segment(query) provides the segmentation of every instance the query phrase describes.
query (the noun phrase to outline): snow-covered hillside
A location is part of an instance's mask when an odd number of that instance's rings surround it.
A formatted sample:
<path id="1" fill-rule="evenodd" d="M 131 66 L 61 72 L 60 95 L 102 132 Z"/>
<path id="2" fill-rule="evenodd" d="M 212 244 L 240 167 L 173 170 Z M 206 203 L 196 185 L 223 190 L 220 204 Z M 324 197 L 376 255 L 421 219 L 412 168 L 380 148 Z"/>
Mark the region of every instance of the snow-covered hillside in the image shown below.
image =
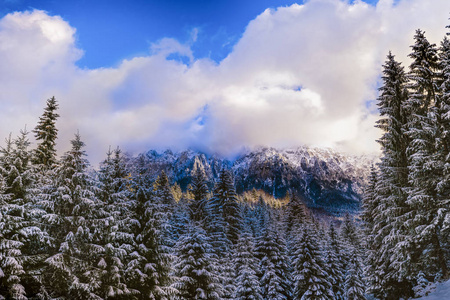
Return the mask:
<path id="1" fill-rule="evenodd" d="M 311 207 L 322 208 L 332 212 L 345 211 L 358 208 L 361 195 L 369 174 L 370 167 L 375 161 L 375 157 L 363 156 L 351 156 L 328 149 L 301 147 L 290 149 L 281 149 L 262 147 L 244 153 L 233 159 L 228 159 L 215 155 L 209 155 L 199 152 L 188 150 L 175 153 L 169 150 L 159 153 L 153 150 L 147 153 L 152 169 L 156 173 L 163 169 L 172 180 L 178 182 L 184 190 L 190 182 L 190 176 L 196 162 L 202 164 L 212 184 L 223 167 L 232 169 L 235 177 L 236 188 L 239 193 L 255 188 L 263 190 L 277 197 L 284 197 L 288 192 L 297 194 Z"/>
<path id="2" fill-rule="evenodd" d="M 417 299 L 424 300 L 446 300 L 450 299 L 450 280 L 443 283 L 437 285 L 436 289 L 430 294 L 427 296 L 419 298 Z"/>

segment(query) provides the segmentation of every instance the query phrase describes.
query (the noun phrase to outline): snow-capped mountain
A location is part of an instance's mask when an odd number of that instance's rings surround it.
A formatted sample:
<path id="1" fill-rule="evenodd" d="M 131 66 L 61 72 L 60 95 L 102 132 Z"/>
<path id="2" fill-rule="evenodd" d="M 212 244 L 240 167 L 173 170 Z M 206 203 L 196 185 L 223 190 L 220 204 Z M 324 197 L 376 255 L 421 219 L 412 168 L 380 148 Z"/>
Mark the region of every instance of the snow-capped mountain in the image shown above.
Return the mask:
<path id="1" fill-rule="evenodd" d="M 155 173 L 164 170 L 169 177 L 180 185 L 182 189 L 186 188 L 190 181 L 190 175 L 196 163 L 201 163 L 212 184 L 223 167 L 232 169 L 234 174 L 237 192 L 241 193 L 254 188 L 263 190 L 277 197 L 284 197 L 287 192 L 295 193 L 301 197 L 309 207 L 323 208 L 331 212 L 354 210 L 358 208 L 362 193 L 370 171 L 370 166 L 375 163 L 375 157 L 346 155 L 330 149 L 323 149 L 303 147 L 292 149 L 277 149 L 264 147 L 243 153 L 233 160 L 190 150 L 175 153 L 169 150 L 159 153 L 153 150 L 147 153 L 150 166 Z"/>

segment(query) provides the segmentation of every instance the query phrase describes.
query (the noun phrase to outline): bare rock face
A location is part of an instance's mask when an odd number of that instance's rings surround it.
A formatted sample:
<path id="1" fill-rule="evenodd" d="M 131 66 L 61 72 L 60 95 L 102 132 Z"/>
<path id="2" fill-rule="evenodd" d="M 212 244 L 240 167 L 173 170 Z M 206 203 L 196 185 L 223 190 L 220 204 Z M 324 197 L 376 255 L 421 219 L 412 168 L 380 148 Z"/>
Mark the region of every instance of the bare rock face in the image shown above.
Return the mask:
<path id="1" fill-rule="evenodd" d="M 186 189 L 190 181 L 191 174 L 196 166 L 203 167 L 212 187 L 222 167 L 233 170 L 237 192 L 241 193 L 254 188 L 263 190 L 277 197 L 283 197 L 288 193 L 294 193 L 301 197 L 309 207 L 324 209 L 331 213 L 358 210 L 363 190 L 368 178 L 371 164 L 375 164 L 376 158 L 368 156 L 350 156 L 328 149 L 322 149 L 303 147 L 292 149 L 259 148 L 242 154 L 234 159 L 227 159 L 214 155 L 210 155 L 190 150 L 174 153 L 169 150 L 162 153 L 150 150 L 147 154 L 150 169 L 157 171 L 164 170 L 171 180 L 180 184 L 182 189 Z"/>

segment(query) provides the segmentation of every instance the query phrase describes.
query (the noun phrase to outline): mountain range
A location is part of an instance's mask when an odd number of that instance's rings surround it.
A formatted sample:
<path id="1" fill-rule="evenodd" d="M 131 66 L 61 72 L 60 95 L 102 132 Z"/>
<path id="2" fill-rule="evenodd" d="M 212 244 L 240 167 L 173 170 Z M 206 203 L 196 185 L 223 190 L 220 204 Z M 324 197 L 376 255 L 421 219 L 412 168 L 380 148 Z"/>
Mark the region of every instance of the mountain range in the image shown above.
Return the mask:
<path id="1" fill-rule="evenodd" d="M 323 209 L 330 213 L 337 214 L 346 211 L 355 211 L 359 209 L 362 194 L 370 172 L 370 166 L 376 163 L 376 156 L 357 156 L 344 154 L 330 149 L 303 147 L 284 149 L 261 147 L 241 154 L 232 160 L 216 155 L 208 155 L 204 153 L 192 150 L 173 152 L 169 150 L 159 152 L 152 150 L 146 153 L 150 170 L 156 174 L 163 169 L 171 180 L 179 184 L 182 189 L 186 190 L 190 182 L 195 165 L 201 165 L 204 169 L 212 187 L 221 169 L 226 168 L 232 170 L 235 178 L 235 184 L 238 194 L 253 189 L 262 190 L 276 198 L 285 197 L 287 193 L 294 193 L 302 199 L 309 208 Z"/>

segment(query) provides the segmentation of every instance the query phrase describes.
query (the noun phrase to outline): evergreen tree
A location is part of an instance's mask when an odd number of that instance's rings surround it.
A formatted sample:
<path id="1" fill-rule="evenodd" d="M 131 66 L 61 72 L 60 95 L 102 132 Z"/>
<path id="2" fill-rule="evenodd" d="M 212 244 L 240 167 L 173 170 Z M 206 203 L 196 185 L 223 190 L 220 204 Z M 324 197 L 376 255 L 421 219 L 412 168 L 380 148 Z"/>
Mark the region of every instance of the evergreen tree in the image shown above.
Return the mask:
<path id="1" fill-rule="evenodd" d="M 235 254 L 233 250 L 229 250 L 228 252 L 223 254 L 219 259 L 220 271 L 220 275 L 222 280 L 221 283 L 223 287 L 223 291 L 222 298 L 223 300 L 228 299 L 233 300 L 235 296 L 236 288 L 236 269 L 233 263 L 233 258 Z"/>
<path id="2" fill-rule="evenodd" d="M 450 195 L 450 155 L 449 157 L 450 149 L 450 116 L 448 112 L 450 109 L 450 41 L 446 36 L 441 44 L 439 55 L 439 60 L 441 72 L 440 99 L 438 109 L 439 130 L 441 134 L 436 147 L 439 152 L 440 158 L 444 165 L 443 168 L 443 174 L 437 186 L 437 192 L 440 200 L 447 199 Z"/>
<path id="3" fill-rule="evenodd" d="M 38 124 L 33 131 L 35 135 L 36 140 L 39 142 L 34 155 L 33 161 L 35 164 L 42 165 L 46 168 L 52 168 L 56 161 L 56 149 L 55 149 L 58 130 L 56 127 L 56 121 L 59 116 L 56 112 L 58 108 L 58 104 L 54 96 L 47 100 L 47 105 L 42 116 L 40 118 Z"/>
<path id="4" fill-rule="evenodd" d="M 175 244 L 181 236 L 187 233 L 189 225 L 189 207 L 187 199 L 183 195 L 174 208 L 173 212 L 168 224 L 168 228 L 167 228 L 170 240 Z"/>
<path id="5" fill-rule="evenodd" d="M 441 72 L 440 99 L 437 104 L 437 119 L 440 135 L 436 143 L 436 148 L 438 152 L 439 158 L 443 166 L 442 171 L 442 175 L 437 184 L 437 201 L 438 206 L 437 215 L 434 220 L 436 226 L 437 236 L 445 251 L 437 254 L 445 256 L 438 258 L 441 262 L 444 260 L 449 262 L 450 256 L 449 250 L 450 248 L 449 238 L 450 228 L 450 210 L 448 209 L 450 196 L 450 116 L 448 112 L 450 109 L 450 41 L 446 36 L 441 44 L 439 55 L 439 60 Z M 441 266 L 441 273 L 445 272 Z"/>
<path id="6" fill-rule="evenodd" d="M 133 189 L 135 190 L 134 223 L 133 230 L 135 237 L 133 250 L 130 255 L 131 257 L 126 270 L 128 287 L 139 292 L 136 299 L 151 299 L 160 300 L 167 299 L 174 295 L 175 291 L 170 286 L 174 280 L 171 275 L 172 267 L 171 269 L 172 258 L 167 247 L 162 239 L 163 235 L 162 231 L 164 224 L 167 224 L 167 216 L 163 209 L 167 208 L 161 204 L 152 193 L 150 189 L 145 188 L 145 184 L 139 183 L 139 177 Z"/>
<path id="7" fill-rule="evenodd" d="M 1 150 L 2 154 L 0 161 L 0 175 L 2 179 L 2 185 L 3 203 L 0 207 L 3 215 L 2 219 L 4 235 L 3 245 L 0 246 L 5 265 L 3 272 L 6 282 L 0 282 L 0 286 L 7 287 L 12 293 L 9 297 L 20 298 L 26 294 L 33 296 L 39 292 L 40 278 L 42 274 L 42 265 L 50 238 L 39 226 L 40 217 L 45 212 L 34 204 L 34 198 L 35 190 L 33 184 L 34 178 L 30 162 L 29 144 L 26 128 L 13 142 L 9 137 L 6 147 Z M 23 290 L 20 295 L 18 290 Z"/>
<path id="8" fill-rule="evenodd" d="M 376 296 L 381 297 L 382 288 L 381 283 L 382 278 L 379 277 L 380 271 L 377 267 L 377 263 L 379 259 L 376 229 L 377 225 L 376 219 L 378 218 L 379 213 L 378 209 L 380 203 L 377 190 L 378 188 L 378 174 L 375 168 L 372 165 L 368 184 L 364 192 L 362 203 L 363 212 L 362 213 L 362 217 L 365 235 L 365 247 L 367 252 L 366 267 L 365 271 L 368 285 L 367 289 L 368 293 L 374 294 Z"/>
<path id="9" fill-rule="evenodd" d="M 155 187 L 157 200 L 163 205 L 169 209 L 169 211 L 173 209 L 176 203 L 172 193 L 168 177 L 167 176 L 163 170 L 155 183 L 156 185 Z"/>
<path id="10" fill-rule="evenodd" d="M 226 170 L 222 170 L 220 174 L 219 180 L 216 184 L 213 197 L 209 199 L 207 208 L 208 214 L 208 222 L 207 226 L 210 233 L 215 232 L 214 234 L 218 236 L 218 240 L 213 238 L 213 243 L 223 239 L 223 233 L 225 233 L 226 239 L 222 242 L 236 244 L 242 227 L 242 220 L 241 209 L 237 199 L 237 195 L 235 190 L 231 173 Z"/>
<path id="11" fill-rule="evenodd" d="M 164 227 L 162 239 L 166 247 L 172 248 L 175 244 L 177 239 L 181 232 L 177 232 L 178 226 L 177 222 L 187 218 L 183 217 L 184 213 L 179 210 L 175 213 L 176 207 L 177 209 L 176 201 L 172 192 L 171 186 L 168 177 L 163 170 L 155 182 L 154 189 L 154 200 L 160 207 L 156 209 L 164 213 L 164 218 L 165 222 L 160 225 Z"/>
<path id="12" fill-rule="evenodd" d="M 432 290 L 436 288 L 436 285 L 433 283 L 428 281 L 425 276 L 424 272 L 420 271 L 417 277 L 417 283 L 414 287 L 413 289 L 414 293 L 414 296 L 418 298 L 427 296 Z"/>
<path id="13" fill-rule="evenodd" d="M 290 269 L 290 261 L 287 255 L 286 243 L 277 231 L 276 231 L 270 226 L 264 231 L 262 236 L 258 238 L 258 241 L 255 248 L 256 257 L 260 259 L 260 264 L 259 273 L 263 299 L 286 300 L 292 298 L 292 291 L 291 289 L 292 281 Z"/>
<path id="14" fill-rule="evenodd" d="M 193 196 L 193 199 L 190 199 L 189 205 L 189 209 L 190 219 L 195 222 L 200 223 L 204 222 L 207 213 L 206 208 L 207 198 L 209 190 L 207 184 L 206 176 L 205 176 L 203 167 L 201 164 L 197 164 L 191 179 L 191 192 Z"/>
<path id="15" fill-rule="evenodd" d="M 225 259 L 227 254 L 231 249 L 232 245 L 226 234 L 226 229 L 227 225 L 224 219 L 223 206 L 219 205 L 215 205 L 216 203 L 208 202 L 208 217 L 206 225 L 207 232 L 210 239 L 210 242 L 215 252 L 220 258 Z M 214 199 L 213 197 L 210 201 Z"/>
<path id="16" fill-rule="evenodd" d="M 189 231 L 185 236 L 181 237 L 176 246 L 177 260 L 175 266 L 175 273 L 177 280 L 172 286 L 180 292 L 177 295 L 177 299 L 189 300 L 194 299 L 217 300 L 221 299 L 222 292 L 221 279 L 219 273 L 219 269 L 217 257 L 208 241 L 203 229 L 192 226 Z"/>
<path id="17" fill-rule="evenodd" d="M 266 203 L 263 197 L 260 195 L 258 198 L 255 209 L 255 215 L 256 223 L 255 230 L 256 236 L 261 236 L 264 232 L 264 231 L 269 225 L 271 221 L 270 208 Z"/>
<path id="18" fill-rule="evenodd" d="M 46 260 L 47 266 L 45 277 L 49 292 L 52 297 L 62 297 L 68 299 L 96 299 L 100 298 L 95 292 L 95 287 L 99 285 L 99 279 L 96 275 L 95 264 L 99 255 L 105 250 L 96 243 L 93 233 L 99 224 L 96 214 L 98 206 L 98 201 L 94 194 L 95 182 L 87 173 L 89 163 L 85 157 L 84 144 L 77 133 L 72 141 L 72 148 L 64 154 L 58 167 L 55 171 L 57 176 L 54 180 L 55 191 L 52 196 L 53 204 L 50 211 L 45 217 L 46 222 L 52 229 L 52 235 L 55 239 L 56 252 Z"/>
<path id="19" fill-rule="evenodd" d="M 236 246 L 233 261 L 234 268 L 236 269 L 236 287 L 234 299 L 247 300 L 263 300 L 262 296 L 259 281 L 256 275 L 259 263 L 257 259 L 254 255 L 254 245 L 250 234 L 244 232 L 240 237 L 238 244 Z"/>
<path id="20" fill-rule="evenodd" d="M 4 195 L 4 180 L 1 187 L 2 190 L 0 196 L 0 299 L 18 299 L 22 300 L 27 299 L 25 289 L 21 282 L 21 278 L 25 272 L 22 263 L 20 259 L 22 255 L 21 249 L 24 244 L 17 239 L 17 233 L 16 226 L 21 227 L 22 222 L 20 222 L 22 212 L 19 208 L 18 212 L 9 204 L 10 200 L 9 195 Z"/>
<path id="21" fill-rule="evenodd" d="M 255 237 L 260 235 L 260 229 L 258 225 L 259 221 L 258 221 L 256 216 L 257 210 L 257 206 L 255 207 L 252 202 L 251 202 L 246 198 L 242 199 L 244 200 L 241 207 L 242 211 L 243 227 L 243 232 L 251 232 L 252 236 Z"/>
<path id="22" fill-rule="evenodd" d="M 359 261 L 358 255 L 354 249 L 351 255 L 350 265 L 345 280 L 345 299 L 352 300 L 364 300 L 366 299 L 365 295 L 365 291 L 363 279 L 363 272 L 361 267 L 361 263 Z"/>
<path id="23" fill-rule="evenodd" d="M 332 286 L 328 279 L 328 275 L 325 271 L 324 266 L 318 246 L 311 228 L 306 227 L 298 241 L 296 248 L 293 254 L 294 280 L 294 299 L 300 299 L 304 300 L 311 299 L 317 300 L 326 299 L 334 299 L 334 295 L 332 290 Z"/>
<path id="24" fill-rule="evenodd" d="M 98 174 L 99 182 L 99 194 L 100 206 L 97 213 L 102 219 L 101 226 L 95 227 L 94 236 L 100 245 L 104 248 L 104 252 L 101 253 L 97 267 L 98 276 L 101 284 L 97 287 L 98 293 L 103 299 L 125 299 L 130 297 L 132 292 L 127 287 L 124 276 L 127 258 L 133 243 L 133 236 L 131 231 L 133 220 L 131 214 L 131 202 L 128 197 L 128 191 L 126 185 L 127 170 L 120 149 L 116 148 L 113 152 L 108 150 L 107 157 L 100 165 L 100 169 Z"/>
<path id="25" fill-rule="evenodd" d="M 347 212 L 344 217 L 344 221 L 341 228 L 341 234 L 343 239 L 349 243 L 351 247 L 355 247 L 360 244 L 359 243 L 359 238 L 357 228 L 354 223 L 353 219 L 349 213 Z"/>
<path id="26" fill-rule="evenodd" d="M 377 188 L 378 174 L 374 166 L 372 165 L 370 174 L 367 186 L 364 192 L 362 202 L 362 219 L 364 223 L 364 230 L 366 238 L 366 243 L 371 244 L 371 237 L 373 229 L 375 225 L 375 212 L 378 205 Z"/>
<path id="27" fill-rule="evenodd" d="M 38 205 L 39 186 L 36 185 L 36 177 L 35 170 L 31 164 L 32 153 L 28 148 L 30 144 L 28 137 L 28 132 L 25 128 L 14 141 L 13 158 L 13 164 L 6 168 L 10 170 L 10 175 L 15 173 L 15 177 L 10 186 L 10 190 L 12 198 L 15 204 L 23 207 L 22 214 L 25 226 L 20 229 L 18 237 L 23 244 L 21 251 L 22 255 L 21 259 L 25 273 L 22 280 L 29 297 L 33 297 L 39 293 L 41 289 L 43 278 L 43 270 L 45 266 L 45 260 L 48 256 L 49 245 L 51 244 L 51 238 L 41 224 L 42 216 L 45 215 L 45 210 Z"/>
<path id="28" fill-rule="evenodd" d="M 406 134 L 408 118 L 408 112 L 406 106 L 408 95 L 406 87 L 407 79 L 404 69 L 395 59 L 390 52 L 383 67 L 383 84 L 380 88 L 380 94 L 378 98 L 378 106 L 382 117 L 375 126 L 383 130 L 383 135 L 377 142 L 382 146 L 382 156 L 379 165 L 379 176 L 377 186 L 378 203 L 374 216 L 373 238 L 371 244 L 374 261 L 372 261 L 374 274 L 379 280 L 375 291 L 381 296 L 385 294 L 396 295 L 393 297 L 400 297 L 406 293 L 409 287 L 405 279 L 399 279 L 398 273 L 391 263 L 394 247 L 403 239 L 398 233 L 404 231 L 406 221 L 405 217 L 410 210 L 407 204 L 408 170 L 408 158 L 406 154 L 409 143 L 409 138 Z"/>
<path id="29" fill-rule="evenodd" d="M 443 172 L 443 165 L 436 148 L 436 138 L 440 136 L 437 118 L 439 102 L 438 91 L 438 59 L 436 45 L 429 43 L 422 31 L 416 30 L 415 43 L 412 47 L 413 51 L 409 56 L 413 59 L 410 69 L 410 97 L 407 104 L 410 114 L 408 135 L 411 139 L 408 149 L 409 161 L 409 181 L 410 187 L 407 203 L 410 207 L 410 211 L 406 215 L 407 220 L 403 233 L 402 241 L 397 244 L 394 259 L 394 264 L 399 271 L 399 275 L 407 280 L 412 282 L 420 270 L 428 269 L 432 273 L 442 272 L 446 277 L 448 272 L 439 235 L 439 229 L 436 225 L 436 220 L 439 210 L 442 206 L 437 197 L 437 187 Z"/>
<path id="30" fill-rule="evenodd" d="M 298 196 L 294 194 L 291 194 L 290 200 L 286 207 L 284 223 L 285 227 L 286 236 L 289 238 L 293 237 L 292 233 L 297 231 L 298 227 L 306 223 L 307 222 L 307 218 L 304 204 L 302 202 Z"/>
<path id="31" fill-rule="evenodd" d="M 344 299 L 344 283 L 345 275 L 344 260 L 342 250 L 337 233 L 336 232 L 333 224 L 331 224 L 328 233 L 326 257 L 325 258 L 325 270 L 329 277 L 329 280 L 332 286 L 333 293 L 336 300 Z"/>

